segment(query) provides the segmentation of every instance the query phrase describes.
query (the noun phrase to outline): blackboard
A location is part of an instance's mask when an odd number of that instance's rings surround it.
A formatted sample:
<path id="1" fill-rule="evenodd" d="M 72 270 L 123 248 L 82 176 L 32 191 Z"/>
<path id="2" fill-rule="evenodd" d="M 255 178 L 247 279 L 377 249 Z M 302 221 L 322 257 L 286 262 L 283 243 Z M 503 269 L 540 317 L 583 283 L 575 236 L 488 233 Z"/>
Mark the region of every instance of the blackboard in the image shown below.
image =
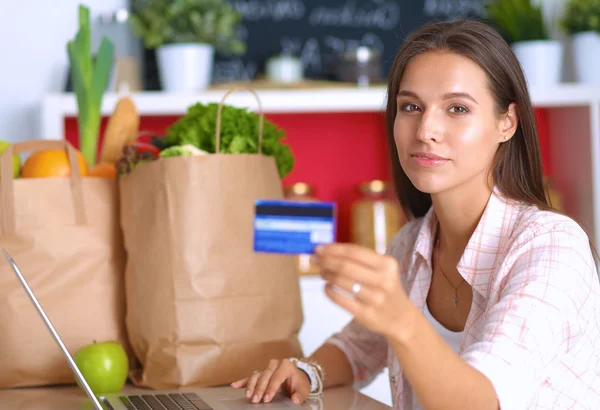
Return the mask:
<path id="1" fill-rule="evenodd" d="M 366 45 L 381 51 L 384 74 L 388 71 L 398 47 L 410 32 L 428 21 L 468 16 L 481 17 L 486 0 L 229 0 L 230 4 L 242 14 L 244 20 L 239 32 L 247 43 L 248 49 L 245 55 L 240 57 L 217 56 L 214 68 L 214 81 L 252 79 L 263 70 L 265 61 L 272 55 L 281 53 L 297 55 L 302 59 L 307 78 L 322 78 L 330 76 L 329 64 L 339 52 L 352 50 L 359 45 Z"/>
<path id="2" fill-rule="evenodd" d="M 226 0 L 242 14 L 243 22 L 239 28 L 241 37 L 247 42 L 247 52 L 241 57 L 216 54 L 213 75 L 214 82 L 246 80 L 253 79 L 264 71 L 265 60 L 274 55 L 284 53 L 294 54 L 302 59 L 306 78 L 328 78 L 328 63 L 340 52 L 350 50 L 360 45 L 366 45 L 381 51 L 382 75 L 386 76 L 396 51 L 409 33 L 428 21 L 447 20 L 462 17 L 480 17 L 484 11 L 484 4 L 490 0 Z M 157 74 L 152 61 L 145 61 L 149 69 L 146 74 L 146 88 L 155 88 L 158 80 L 151 78 Z"/>

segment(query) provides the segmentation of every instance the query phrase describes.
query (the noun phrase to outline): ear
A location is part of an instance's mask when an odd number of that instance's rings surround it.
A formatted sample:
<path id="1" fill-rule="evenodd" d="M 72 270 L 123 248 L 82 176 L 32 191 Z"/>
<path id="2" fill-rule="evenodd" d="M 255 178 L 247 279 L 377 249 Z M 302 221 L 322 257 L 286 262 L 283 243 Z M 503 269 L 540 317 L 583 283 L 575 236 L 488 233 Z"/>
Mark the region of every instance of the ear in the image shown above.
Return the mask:
<path id="1" fill-rule="evenodd" d="M 519 121 L 518 116 L 518 112 L 516 103 L 511 103 L 508 108 L 506 114 L 502 115 L 499 125 L 500 138 L 500 142 L 505 142 L 514 136 L 518 126 Z"/>

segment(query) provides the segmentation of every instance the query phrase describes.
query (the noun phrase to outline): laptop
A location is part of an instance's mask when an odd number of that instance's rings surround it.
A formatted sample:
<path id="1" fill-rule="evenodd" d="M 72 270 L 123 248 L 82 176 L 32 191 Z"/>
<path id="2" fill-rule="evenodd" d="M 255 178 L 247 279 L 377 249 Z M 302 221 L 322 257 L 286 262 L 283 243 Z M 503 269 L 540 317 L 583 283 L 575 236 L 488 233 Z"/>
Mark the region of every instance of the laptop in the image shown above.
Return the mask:
<path id="1" fill-rule="evenodd" d="M 91 401 L 95 410 L 237 410 L 263 409 L 276 410 L 304 410 L 303 406 L 294 403 L 287 397 L 281 394 L 277 394 L 270 403 L 251 404 L 245 396 L 245 389 L 234 389 L 230 387 L 198 388 L 186 390 L 150 390 L 139 393 L 120 393 L 103 395 L 97 397 L 92 391 L 47 315 L 15 262 L 5 249 L 2 249 L 3 253 L 43 320 L 65 357 L 76 378 Z"/>

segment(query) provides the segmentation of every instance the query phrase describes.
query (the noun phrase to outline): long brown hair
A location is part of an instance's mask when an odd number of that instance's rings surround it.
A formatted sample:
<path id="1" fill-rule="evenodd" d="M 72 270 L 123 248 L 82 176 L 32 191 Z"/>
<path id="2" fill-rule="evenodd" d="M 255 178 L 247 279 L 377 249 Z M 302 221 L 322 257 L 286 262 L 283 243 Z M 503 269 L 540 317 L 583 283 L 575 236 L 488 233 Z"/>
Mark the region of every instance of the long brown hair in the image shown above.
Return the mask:
<path id="1" fill-rule="evenodd" d="M 546 210 L 552 210 L 547 198 L 543 175 L 541 153 L 535 117 L 523 71 L 519 62 L 509 45 L 495 29 L 484 22 L 472 19 L 457 20 L 428 23 L 410 35 L 398 51 L 391 68 L 388 81 L 386 119 L 388 143 L 392 175 L 396 193 L 401 203 L 407 218 L 411 219 L 425 215 L 432 205 L 431 196 L 416 189 L 400 165 L 394 138 L 394 124 L 397 111 L 396 97 L 404 70 L 411 59 L 420 54 L 433 50 L 449 51 L 468 58 L 478 64 L 486 74 L 489 86 L 494 98 L 498 116 L 506 113 L 511 103 L 516 103 L 518 115 L 518 126 L 515 134 L 509 141 L 502 143 L 496 153 L 491 175 L 493 182 L 502 194 L 508 198 Z M 599 256 L 590 238 L 590 244 L 595 257 Z"/>

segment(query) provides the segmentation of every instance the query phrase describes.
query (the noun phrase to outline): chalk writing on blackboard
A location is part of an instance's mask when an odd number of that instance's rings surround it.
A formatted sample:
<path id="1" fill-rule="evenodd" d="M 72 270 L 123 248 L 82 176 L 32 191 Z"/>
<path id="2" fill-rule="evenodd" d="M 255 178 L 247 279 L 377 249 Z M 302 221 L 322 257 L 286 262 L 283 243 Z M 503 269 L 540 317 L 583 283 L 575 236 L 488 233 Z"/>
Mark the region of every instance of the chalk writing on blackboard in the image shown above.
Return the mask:
<path id="1" fill-rule="evenodd" d="M 304 17 L 306 10 L 306 6 L 302 0 L 230 0 L 229 2 L 234 9 L 241 13 L 244 21 L 249 22 L 264 20 L 270 20 L 278 22 L 288 20 L 299 20 Z"/>
<path id="2" fill-rule="evenodd" d="M 374 7 L 368 3 L 363 6 L 359 6 L 356 1 L 348 1 L 342 5 L 334 6 L 329 6 L 319 5 L 311 10 L 308 19 L 309 24 L 316 26 L 343 27 L 377 29 L 388 30 L 396 28 L 400 18 L 400 6 L 398 1 L 387 0 L 373 0 Z"/>
<path id="3" fill-rule="evenodd" d="M 218 82 L 221 81 L 249 80 L 254 79 L 258 71 L 258 64 L 254 61 L 245 61 L 241 58 L 237 57 L 233 57 L 227 60 L 215 61 L 213 68 L 213 79 Z"/>
<path id="4" fill-rule="evenodd" d="M 485 6 L 490 0 L 425 0 L 423 12 L 426 16 L 450 18 L 454 18 L 467 15 L 482 16 L 484 12 Z"/>

